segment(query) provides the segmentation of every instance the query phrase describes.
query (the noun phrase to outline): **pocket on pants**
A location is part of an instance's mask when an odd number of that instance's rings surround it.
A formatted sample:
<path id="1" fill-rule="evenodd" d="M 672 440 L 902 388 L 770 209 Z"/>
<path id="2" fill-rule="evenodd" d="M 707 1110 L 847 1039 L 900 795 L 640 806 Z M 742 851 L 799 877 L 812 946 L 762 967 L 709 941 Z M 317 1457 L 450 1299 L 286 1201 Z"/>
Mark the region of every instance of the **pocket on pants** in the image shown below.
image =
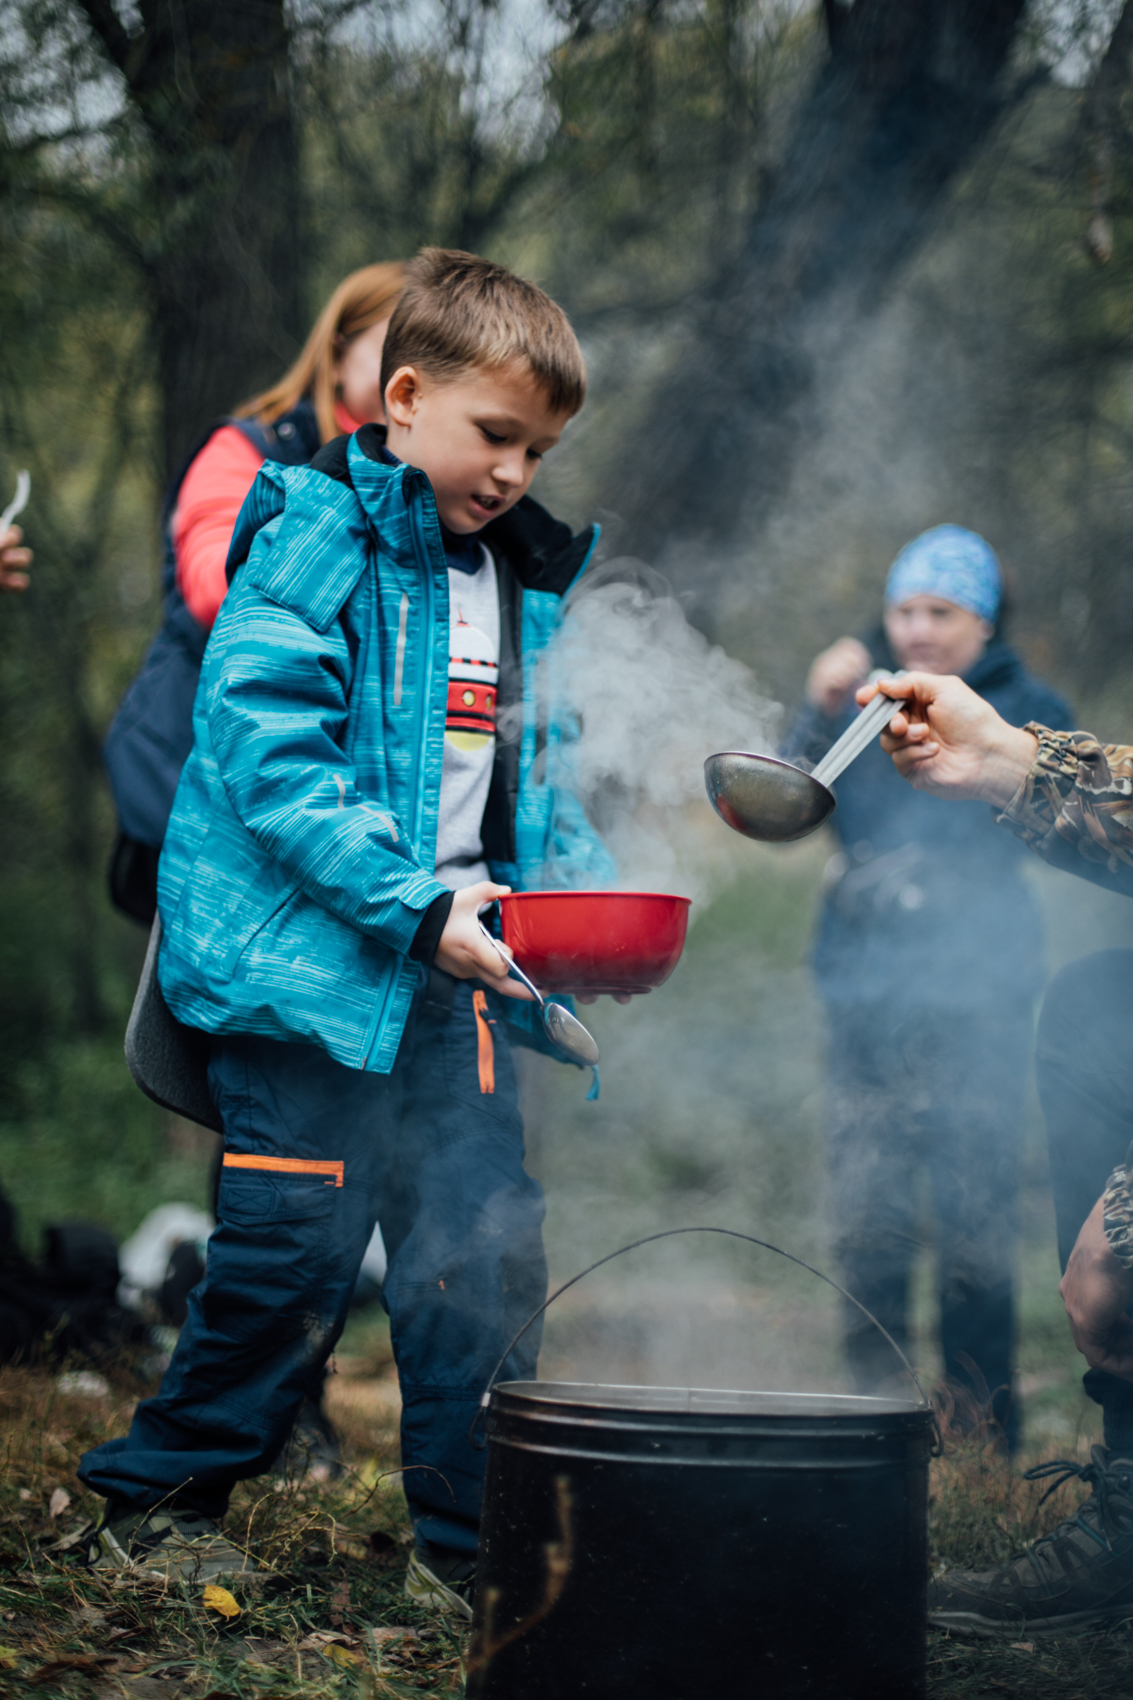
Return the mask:
<path id="1" fill-rule="evenodd" d="M 443 1040 L 446 1084 L 450 1098 L 503 1124 L 513 1124 L 518 1132 L 520 1127 L 514 1066 L 509 1044 L 502 1026 L 483 991 L 478 989 L 468 995 L 459 995 L 444 1031 Z"/>

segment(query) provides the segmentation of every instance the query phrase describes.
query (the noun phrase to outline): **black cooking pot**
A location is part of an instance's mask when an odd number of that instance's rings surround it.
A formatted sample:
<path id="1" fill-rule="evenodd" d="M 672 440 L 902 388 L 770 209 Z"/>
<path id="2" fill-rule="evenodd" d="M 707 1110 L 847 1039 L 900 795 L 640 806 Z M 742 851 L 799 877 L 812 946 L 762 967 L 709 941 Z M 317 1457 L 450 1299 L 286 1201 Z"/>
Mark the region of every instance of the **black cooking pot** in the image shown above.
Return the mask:
<path id="1" fill-rule="evenodd" d="M 477 1700 L 755 1700 L 919 1700 L 926 1684 L 927 1472 L 933 1433 L 932 1412 L 919 1403 L 858 1397 L 517 1382 L 495 1386 L 487 1413 L 488 1463 L 467 1694 Z"/>

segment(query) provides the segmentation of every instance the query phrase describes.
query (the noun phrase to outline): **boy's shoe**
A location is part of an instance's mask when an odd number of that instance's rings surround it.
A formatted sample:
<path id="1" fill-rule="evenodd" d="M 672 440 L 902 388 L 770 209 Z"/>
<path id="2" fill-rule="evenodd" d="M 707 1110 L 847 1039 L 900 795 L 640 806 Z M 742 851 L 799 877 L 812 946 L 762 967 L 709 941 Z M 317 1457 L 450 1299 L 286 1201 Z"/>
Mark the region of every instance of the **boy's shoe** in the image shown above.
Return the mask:
<path id="1" fill-rule="evenodd" d="M 255 1562 L 226 1539 L 216 1522 L 194 1511 L 174 1506 L 160 1506 L 144 1512 L 117 1512 L 109 1504 L 103 1518 L 86 1539 L 86 1562 L 92 1569 L 138 1572 L 151 1576 L 203 1585 L 221 1580 L 250 1576 L 256 1569 Z"/>
<path id="2" fill-rule="evenodd" d="M 417 1544 L 411 1554 L 404 1589 L 406 1597 L 417 1605 L 430 1609 L 457 1613 L 468 1619 L 472 1619 L 476 1570 L 475 1561 L 466 1554 L 434 1546 Z"/>
<path id="3" fill-rule="evenodd" d="M 996 1570 L 981 1572 L 950 1570 L 929 1583 L 929 1622 L 937 1628 L 974 1636 L 1041 1634 L 1082 1628 L 1109 1619 L 1133 1616 L 1133 1458 L 1111 1458 L 1103 1446 L 1094 1446 L 1089 1466 L 1061 1459 L 1026 1472 L 1026 1480 L 1057 1476 L 1049 1492 L 1076 1476 L 1093 1488 L 1074 1516 L 1026 1549 L 1016 1560 Z"/>

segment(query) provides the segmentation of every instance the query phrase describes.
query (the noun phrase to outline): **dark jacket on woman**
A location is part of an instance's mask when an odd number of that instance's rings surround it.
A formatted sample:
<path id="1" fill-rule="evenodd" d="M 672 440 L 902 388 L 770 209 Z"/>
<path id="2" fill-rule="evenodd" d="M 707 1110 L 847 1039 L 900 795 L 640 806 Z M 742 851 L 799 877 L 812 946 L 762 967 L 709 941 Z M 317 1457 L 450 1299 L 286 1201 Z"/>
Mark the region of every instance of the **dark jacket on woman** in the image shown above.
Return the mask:
<path id="1" fill-rule="evenodd" d="M 944 801 L 915 790 L 898 773 L 876 739 L 833 785 L 838 806 L 830 820 L 839 846 L 829 865 L 813 961 L 823 998 L 833 1009 L 903 997 L 909 1008 L 965 1008 L 1033 999 L 1043 979 L 1041 923 L 1037 902 L 1021 871 L 1026 860 L 1021 842 L 996 828 L 994 812 L 985 803 Z M 1014 726 L 1034 720 L 1058 729 L 1073 726 L 1072 710 L 1052 688 L 1029 674 L 1009 644 L 995 637 L 965 681 Z M 814 764 L 849 725 L 857 709 L 852 703 L 834 719 L 807 705 L 795 719 L 783 749 L 788 758 Z M 882 632 L 868 642 L 876 667 L 896 668 Z"/>

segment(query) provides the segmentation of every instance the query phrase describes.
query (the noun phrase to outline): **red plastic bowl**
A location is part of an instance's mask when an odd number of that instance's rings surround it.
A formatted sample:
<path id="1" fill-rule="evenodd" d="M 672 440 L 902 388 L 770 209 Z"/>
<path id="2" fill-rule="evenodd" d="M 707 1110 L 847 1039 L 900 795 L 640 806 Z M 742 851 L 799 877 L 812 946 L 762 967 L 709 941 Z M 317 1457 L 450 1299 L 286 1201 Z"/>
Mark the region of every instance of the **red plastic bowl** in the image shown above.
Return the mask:
<path id="1" fill-rule="evenodd" d="M 562 992 L 646 992 L 659 986 L 669 977 L 681 955 L 686 937 L 690 899 L 665 894 L 594 891 L 523 892 L 500 898 L 503 940 L 513 951 L 520 966 L 542 990 Z"/>

